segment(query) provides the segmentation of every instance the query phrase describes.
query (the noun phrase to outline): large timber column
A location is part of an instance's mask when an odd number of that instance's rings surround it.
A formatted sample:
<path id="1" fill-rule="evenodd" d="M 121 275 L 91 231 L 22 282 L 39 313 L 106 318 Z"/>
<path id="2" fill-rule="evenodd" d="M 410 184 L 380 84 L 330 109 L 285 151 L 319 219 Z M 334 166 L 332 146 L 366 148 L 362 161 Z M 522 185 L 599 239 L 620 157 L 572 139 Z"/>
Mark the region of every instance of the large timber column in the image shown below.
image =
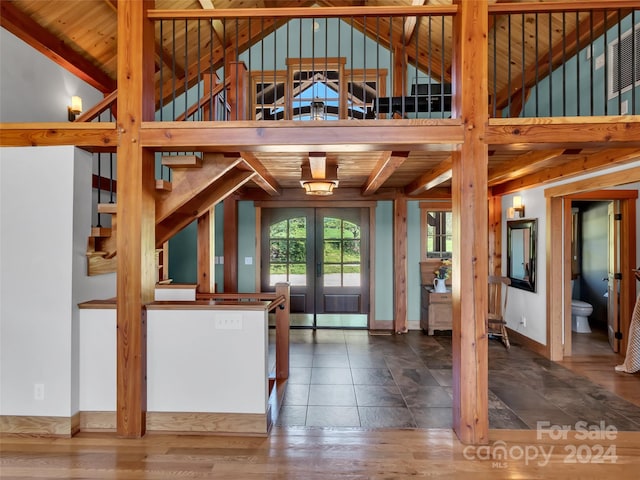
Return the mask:
<path id="1" fill-rule="evenodd" d="M 454 84 L 454 116 L 463 120 L 465 131 L 465 142 L 453 153 L 452 200 L 454 224 L 453 265 L 453 353 L 453 427 L 459 439 L 466 444 L 483 444 L 488 442 L 488 344 L 486 328 L 488 285 L 488 211 L 487 179 L 488 149 L 483 140 L 486 123 L 488 119 L 487 62 L 488 0 L 455 0 L 459 10 L 454 20 L 453 80 Z"/>
<path id="2" fill-rule="evenodd" d="M 117 235 L 117 432 L 119 436 L 134 438 L 144 436 L 146 429 L 146 322 L 144 304 L 153 301 L 155 278 L 155 211 L 154 188 L 154 154 L 140 148 L 139 133 L 142 121 L 152 121 L 154 117 L 154 92 L 153 88 L 154 58 L 154 31 L 152 23 L 146 18 L 146 11 L 154 5 L 154 0 L 132 1 L 119 0 L 117 12 L 118 18 L 118 119 L 119 141 L 117 151 L 118 190 L 117 207 L 118 230 Z"/>

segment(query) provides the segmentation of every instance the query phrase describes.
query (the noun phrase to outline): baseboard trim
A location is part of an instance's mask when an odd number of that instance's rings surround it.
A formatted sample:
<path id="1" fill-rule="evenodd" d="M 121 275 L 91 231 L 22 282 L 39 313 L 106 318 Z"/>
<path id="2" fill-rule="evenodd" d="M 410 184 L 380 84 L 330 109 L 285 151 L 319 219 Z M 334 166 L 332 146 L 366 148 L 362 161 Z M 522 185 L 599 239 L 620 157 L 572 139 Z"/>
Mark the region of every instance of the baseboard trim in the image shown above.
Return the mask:
<path id="1" fill-rule="evenodd" d="M 507 326 L 507 331 L 510 339 L 520 344 L 526 348 L 536 353 L 545 357 L 545 358 L 549 358 L 549 351 L 546 345 L 544 345 L 508 327 Z"/>
<path id="2" fill-rule="evenodd" d="M 116 432 L 117 428 L 116 413 L 115 411 L 82 411 L 80 414 L 80 430 L 84 432 Z"/>
<path id="3" fill-rule="evenodd" d="M 203 433 L 252 435 L 265 436 L 269 433 L 270 423 L 270 412 L 263 414 L 219 413 L 184 412 L 147 412 L 147 420 L 146 424 L 148 432 L 163 432 L 191 434 Z"/>
<path id="4" fill-rule="evenodd" d="M 80 430 L 80 414 L 77 413 L 70 417 L 48 416 L 24 416 L 6 415 L 0 416 L 0 433 L 10 435 L 27 435 L 40 436 L 63 437 L 67 438 L 72 436 Z"/>
<path id="5" fill-rule="evenodd" d="M 190 434 L 216 434 L 267 435 L 271 427 L 272 418 L 271 405 L 269 411 L 265 414 L 217 413 L 189 412 L 146 412 L 146 432 L 164 432 Z M 80 413 L 80 430 L 84 432 L 115 432 L 117 429 L 116 412 L 110 411 L 85 411 Z"/>

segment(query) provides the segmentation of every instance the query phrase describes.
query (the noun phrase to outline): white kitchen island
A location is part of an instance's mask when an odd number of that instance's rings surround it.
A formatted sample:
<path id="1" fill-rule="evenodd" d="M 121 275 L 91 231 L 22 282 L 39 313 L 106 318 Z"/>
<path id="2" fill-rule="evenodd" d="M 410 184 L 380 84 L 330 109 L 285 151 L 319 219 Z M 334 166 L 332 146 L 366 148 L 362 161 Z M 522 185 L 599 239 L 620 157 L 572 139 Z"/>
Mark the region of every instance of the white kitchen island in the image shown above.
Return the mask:
<path id="1" fill-rule="evenodd" d="M 199 432 L 267 435 L 271 425 L 269 406 L 269 364 L 268 301 L 244 301 L 238 302 L 197 300 L 193 301 L 160 301 L 147 305 L 147 431 Z M 80 430 L 115 430 L 116 392 L 116 316 L 115 301 L 100 302 L 94 301 L 80 304 L 80 370 L 79 374 L 80 402 Z"/>

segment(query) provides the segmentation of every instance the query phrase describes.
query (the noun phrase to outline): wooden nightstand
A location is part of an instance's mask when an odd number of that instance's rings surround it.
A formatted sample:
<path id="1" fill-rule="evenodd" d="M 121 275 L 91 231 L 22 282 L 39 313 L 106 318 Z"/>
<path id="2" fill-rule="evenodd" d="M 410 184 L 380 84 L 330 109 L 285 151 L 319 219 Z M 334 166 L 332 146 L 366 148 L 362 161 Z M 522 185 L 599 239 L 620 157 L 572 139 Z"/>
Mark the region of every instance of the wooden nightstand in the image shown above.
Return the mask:
<path id="1" fill-rule="evenodd" d="M 423 285 L 421 289 L 421 305 L 420 328 L 432 336 L 435 330 L 452 330 L 452 295 L 450 291 L 446 293 L 435 293 L 433 287 Z"/>

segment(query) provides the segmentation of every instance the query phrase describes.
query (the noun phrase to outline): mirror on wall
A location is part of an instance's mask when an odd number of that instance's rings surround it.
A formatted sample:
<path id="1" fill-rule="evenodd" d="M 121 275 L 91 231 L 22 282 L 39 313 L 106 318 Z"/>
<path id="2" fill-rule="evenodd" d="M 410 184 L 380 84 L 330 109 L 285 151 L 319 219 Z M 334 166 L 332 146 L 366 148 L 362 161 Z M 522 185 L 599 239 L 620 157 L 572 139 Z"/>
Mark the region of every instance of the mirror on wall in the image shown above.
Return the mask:
<path id="1" fill-rule="evenodd" d="M 507 221 L 507 275 L 511 280 L 511 286 L 517 288 L 534 292 L 536 291 L 536 255 L 537 219 Z"/>

